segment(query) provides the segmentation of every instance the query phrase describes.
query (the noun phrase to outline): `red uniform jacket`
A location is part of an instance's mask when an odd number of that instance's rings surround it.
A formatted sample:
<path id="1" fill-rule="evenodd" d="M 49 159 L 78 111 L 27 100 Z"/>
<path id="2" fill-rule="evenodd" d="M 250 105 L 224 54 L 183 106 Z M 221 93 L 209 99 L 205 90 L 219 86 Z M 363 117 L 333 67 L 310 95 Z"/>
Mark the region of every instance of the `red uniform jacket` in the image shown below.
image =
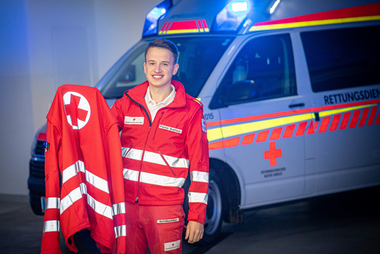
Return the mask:
<path id="1" fill-rule="evenodd" d="M 118 253 L 123 253 L 125 249 L 126 230 L 125 225 L 125 205 L 121 150 L 120 139 L 115 117 L 114 117 L 99 90 L 95 88 L 75 85 L 64 85 L 59 87 L 47 117 L 47 144 L 45 155 L 46 207 L 44 219 L 44 230 L 41 249 L 41 253 L 61 253 L 59 243 L 59 233 L 60 229 L 70 250 L 77 252 L 72 236 L 77 232 L 83 229 L 91 230 L 91 236 L 96 242 L 102 252 L 111 252 L 116 238 Z"/>
<path id="2" fill-rule="evenodd" d="M 119 127 L 121 131 L 121 141 L 123 153 L 123 160 L 126 200 L 133 203 L 137 202 L 142 205 L 171 205 L 182 204 L 184 199 L 184 191 L 182 186 L 186 179 L 190 168 L 190 175 L 192 182 L 189 189 L 189 205 L 188 220 L 204 223 L 207 202 L 209 162 L 207 133 L 203 113 L 202 104 L 198 101 L 185 93 L 184 87 L 180 82 L 171 81 L 177 91 L 173 102 L 158 111 L 152 123 L 144 97 L 147 91 L 148 85 L 147 81 L 134 88 L 125 92 L 124 97 L 116 101 L 111 110 L 117 118 Z"/>

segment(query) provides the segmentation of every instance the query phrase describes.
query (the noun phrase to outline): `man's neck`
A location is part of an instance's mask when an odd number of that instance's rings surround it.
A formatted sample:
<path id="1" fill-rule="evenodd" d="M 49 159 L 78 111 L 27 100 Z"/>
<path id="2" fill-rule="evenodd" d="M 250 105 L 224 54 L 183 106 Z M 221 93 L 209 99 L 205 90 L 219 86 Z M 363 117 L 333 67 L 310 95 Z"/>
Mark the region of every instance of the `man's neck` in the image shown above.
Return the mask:
<path id="1" fill-rule="evenodd" d="M 161 102 L 167 98 L 170 94 L 172 91 L 171 85 L 169 82 L 169 84 L 162 87 L 155 87 L 151 85 L 149 85 L 149 89 L 150 95 L 154 102 L 157 104 Z"/>

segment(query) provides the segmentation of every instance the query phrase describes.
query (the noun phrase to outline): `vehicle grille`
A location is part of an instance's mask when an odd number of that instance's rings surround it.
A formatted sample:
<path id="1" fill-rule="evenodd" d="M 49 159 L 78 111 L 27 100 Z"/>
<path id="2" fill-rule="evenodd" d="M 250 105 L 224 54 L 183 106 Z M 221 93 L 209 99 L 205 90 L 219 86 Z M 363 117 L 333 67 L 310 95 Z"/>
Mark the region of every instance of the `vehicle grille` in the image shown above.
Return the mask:
<path id="1" fill-rule="evenodd" d="M 35 156 L 36 155 L 40 155 L 44 156 L 45 149 L 46 145 L 46 141 L 42 141 L 38 140 L 36 146 L 36 147 L 34 151 Z"/>
<path id="2" fill-rule="evenodd" d="M 44 179 L 45 177 L 44 170 L 44 166 L 45 162 L 44 158 L 36 158 L 30 160 L 30 175 L 37 178 Z"/>

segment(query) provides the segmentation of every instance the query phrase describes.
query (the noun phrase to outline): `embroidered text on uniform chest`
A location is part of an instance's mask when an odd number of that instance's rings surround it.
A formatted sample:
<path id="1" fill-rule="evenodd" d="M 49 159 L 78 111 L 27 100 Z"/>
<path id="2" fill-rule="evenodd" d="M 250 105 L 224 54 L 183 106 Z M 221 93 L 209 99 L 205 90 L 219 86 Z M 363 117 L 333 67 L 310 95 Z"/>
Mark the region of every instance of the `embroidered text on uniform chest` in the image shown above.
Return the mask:
<path id="1" fill-rule="evenodd" d="M 144 123 L 144 117 L 137 117 L 125 116 L 124 123 L 125 124 L 143 125 Z"/>
<path id="2" fill-rule="evenodd" d="M 160 123 L 159 128 L 162 129 L 170 131 L 181 134 L 182 132 L 182 130 L 180 129 L 175 128 L 167 126 L 161 124 Z"/>

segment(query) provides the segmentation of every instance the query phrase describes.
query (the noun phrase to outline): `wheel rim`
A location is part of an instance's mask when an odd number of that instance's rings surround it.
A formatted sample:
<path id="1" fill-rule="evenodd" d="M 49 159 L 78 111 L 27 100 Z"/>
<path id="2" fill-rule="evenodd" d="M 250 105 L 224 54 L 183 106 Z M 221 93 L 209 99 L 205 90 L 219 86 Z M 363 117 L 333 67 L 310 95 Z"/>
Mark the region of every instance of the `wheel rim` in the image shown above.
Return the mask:
<path id="1" fill-rule="evenodd" d="M 212 235 L 218 228 L 221 219 L 222 211 L 222 204 L 221 193 L 219 188 L 216 182 L 212 180 L 210 180 L 209 185 L 208 202 L 207 207 L 207 211 L 205 221 L 205 233 L 209 235 Z"/>

